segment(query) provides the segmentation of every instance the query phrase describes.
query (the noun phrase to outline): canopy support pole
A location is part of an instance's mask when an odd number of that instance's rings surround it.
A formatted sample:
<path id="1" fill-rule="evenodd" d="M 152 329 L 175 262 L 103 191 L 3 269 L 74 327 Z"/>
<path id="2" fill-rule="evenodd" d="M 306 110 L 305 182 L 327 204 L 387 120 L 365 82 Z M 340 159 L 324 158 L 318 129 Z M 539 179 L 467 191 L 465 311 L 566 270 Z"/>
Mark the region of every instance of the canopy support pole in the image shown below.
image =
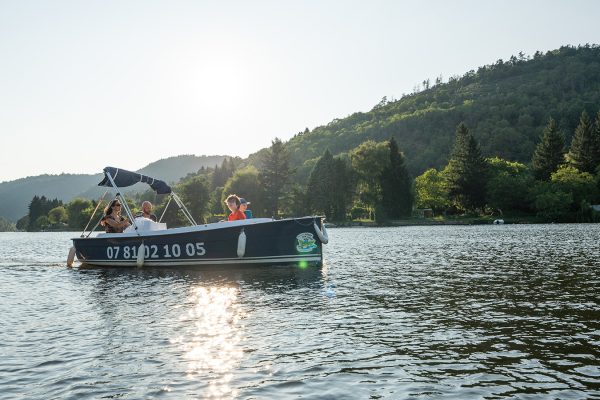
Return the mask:
<path id="1" fill-rule="evenodd" d="M 172 197 L 175 201 L 178 206 L 183 213 L 191 224 L 196 225 L 198 225 L 185 205 L 181 200 L 176 194 L 176 193 L 172 192 Z"/>
<path id="2" fill-rule="evenodd" d="M 94 217 L 96 212 L 97 212 L 98 208 L 104 199 L 106 195 L 108 192 L 108 190 L 106 190 L 103 195 L 99 200 L 96 206 L 92 215 L 89 220 L 80 236 L 80 237 L 84 237 L 88 227 Z M 96 228 L 97 224 L 92 230 Z"/>
<path id="3" fill-rule="evenodd" d="M 140 237 L 140 233 L 138 231 L 138 227 L 133 216 L 124 196 L 120 193 L 118 188 L 109 172 L 105 170 L 105 175 L 109 180 L 114 189 L 117 191 L 117 195 L 121 200 L 122 207 L 124 208 L 129 218 L 135 229 L 136 234 Z"/>
<path id="4" fill-rule="evenodd" d="M 162 213 L 158 222 L 160 223 L 161 222 L 172 199 L 172 195 L 168 197 L 170 198 L 169 199 Z"/>

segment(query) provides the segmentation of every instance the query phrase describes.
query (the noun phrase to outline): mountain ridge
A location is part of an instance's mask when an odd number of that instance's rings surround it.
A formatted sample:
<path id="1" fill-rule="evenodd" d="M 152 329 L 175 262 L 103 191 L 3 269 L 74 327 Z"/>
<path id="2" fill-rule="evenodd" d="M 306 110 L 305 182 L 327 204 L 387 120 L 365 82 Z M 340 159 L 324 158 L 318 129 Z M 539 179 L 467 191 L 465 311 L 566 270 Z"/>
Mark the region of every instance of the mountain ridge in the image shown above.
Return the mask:
<path id="1" fill-rule="evenodd" d="M 34 195 L 45 196 L 52 199 L 57 198 L 65 203 L 75 197 L 99 198 L 106 189 L 97 186 L 104 174 L 80 174 L 62 173 L 60 174 L 45 174 L 27 177 L 0 183 L 0 216 L 14 223 L 22 216 L 27 214 L 27 208 Z M 221 164 L 224 158 L 229 156 L 216 155 L 212 156 L 197 156 L 188 154 L 164 158 L 153 162 L 135 171 L 144 174 L 173 183 L 190 173 L 196 172 L 202 167 L 213 167 L 217 164 Z M 141 190 L 139 187 L 133 186 L 129 191 Z"/>

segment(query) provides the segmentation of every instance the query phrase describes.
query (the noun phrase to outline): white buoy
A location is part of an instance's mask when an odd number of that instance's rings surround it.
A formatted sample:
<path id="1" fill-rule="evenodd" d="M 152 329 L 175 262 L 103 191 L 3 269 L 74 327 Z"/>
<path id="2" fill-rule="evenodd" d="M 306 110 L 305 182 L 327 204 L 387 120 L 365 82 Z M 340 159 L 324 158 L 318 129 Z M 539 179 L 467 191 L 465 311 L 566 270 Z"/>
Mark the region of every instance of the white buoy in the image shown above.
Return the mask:
<path id="1" fill-rule="evenodd" d="M 316 233 L 320 240 L 323 244 L 327 244 L 328 242 L 328 237 L 326 229 L 324 225 L 323 226 L 323 230 L 319 229 L 315 220 L 314 224 L 314 228 Z"/>
<path id="2" fill-rule="evenodd" d="M 246 235 L 244 231 L 244 229 L 243 228 L 238 238 L 237 254 L 239 258 L 243 257 L 245 253 L 246 243 Z"/>
<path id="3" fill-rule="evenodd" d="M 68 267 L 72 267 L 74 260 L 76 252 L 75 248 L 72 246 L 69 250 L 67 260 L 67 265 Z"/>
<path id="4" fill-rule="evenodd" d="M 144 263 L 145 249 L 144 243 L 142 242 L 143 243 L 139 246 L 137 254 L 136 263 L 137 267 L 140 268 L 142 267 Z"/>

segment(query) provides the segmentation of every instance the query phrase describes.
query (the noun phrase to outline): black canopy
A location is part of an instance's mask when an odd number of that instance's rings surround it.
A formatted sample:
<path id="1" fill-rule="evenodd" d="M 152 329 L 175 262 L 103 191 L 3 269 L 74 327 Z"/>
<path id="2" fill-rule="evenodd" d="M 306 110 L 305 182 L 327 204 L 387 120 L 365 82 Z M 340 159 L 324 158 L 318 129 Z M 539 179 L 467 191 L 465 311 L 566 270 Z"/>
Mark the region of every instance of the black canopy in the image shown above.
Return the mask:
<path id="1" fill-rule="evenodd" d="M 109 173 L 117 187 L 127 187 L 139 182 L 147 183 L 158 194 L 168 194 L 172 192 L 170 186 L 163 181 L 137 173 L 113 167 L 106 167 L 104 170 L 105 178 L 97 185 L 110 187 L 112 186 L 107 176 Z"/>

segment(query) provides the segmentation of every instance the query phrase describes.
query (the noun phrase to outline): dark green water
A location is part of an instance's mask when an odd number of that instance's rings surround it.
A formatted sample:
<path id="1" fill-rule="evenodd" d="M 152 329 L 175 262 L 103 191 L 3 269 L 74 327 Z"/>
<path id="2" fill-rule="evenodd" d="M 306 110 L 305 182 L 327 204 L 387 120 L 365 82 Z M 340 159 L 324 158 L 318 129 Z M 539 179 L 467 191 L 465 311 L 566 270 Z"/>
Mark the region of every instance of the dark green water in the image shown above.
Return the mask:
<path id="1" fill-rule="evenodd" d="M 0 234 L 0 399 L 89 399 L 106 398 L 149 399 L 213 398 L 416 399 L 424 398 L 487 399 L 503 398 L 576 399 L 600 397 L 600 225 L 462 226 L 368 229 L 329 229 L 330 243 L 325 248 L 326 265 L 318 270 L 282 267 L 224 269 L 67 269 L 64 265 L 71 233 Z"/>

